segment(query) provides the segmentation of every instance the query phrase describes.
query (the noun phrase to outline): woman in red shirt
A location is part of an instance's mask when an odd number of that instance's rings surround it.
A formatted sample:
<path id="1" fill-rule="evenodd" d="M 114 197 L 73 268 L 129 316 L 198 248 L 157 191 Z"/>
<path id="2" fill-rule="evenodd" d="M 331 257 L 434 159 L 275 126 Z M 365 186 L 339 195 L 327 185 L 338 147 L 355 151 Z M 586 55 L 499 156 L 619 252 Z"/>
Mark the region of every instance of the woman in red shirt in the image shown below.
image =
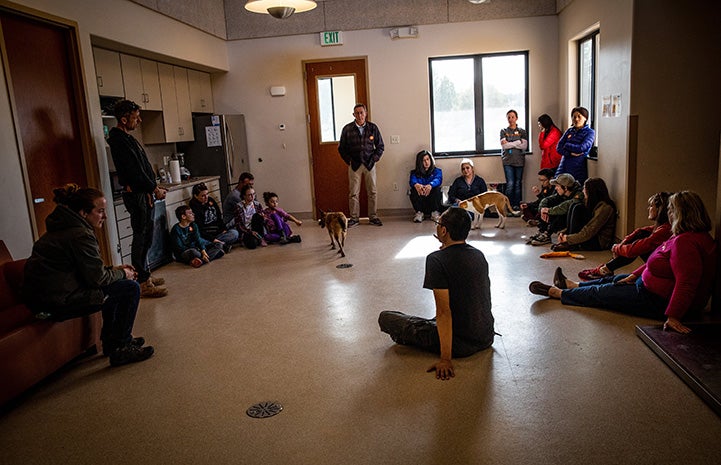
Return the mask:
<path id="1" fill-rule="evenodd" d="M 680 322 L 687 314 L 700 313 L 709 299 L 715 278 L 717 254 L 716 245 L 709 232 L 712 227 L 711 220 L 698 194 L 685 190 L 669 197 L 668 212 L 673 236 L 653 252 L 645 263 L 629 275 L 618 275 L 578 284 L 565 278 L 560 267 L 556 270 L 553 287 L 537 281 L 530 283 L 529 290 L 535 294 L 560 299 L 563 304 L 570 305 L 603 308 L 658 319 L 665 319 L 664 329 L 672 329 L 681 333 L 687 333 L 691 330 Z"/>
<path id="2" fill-rule="evenodd" d="M 562 135 L 561 131 L 554 123 L 551 117 L 547 114 L 543 114 L 538 118 L 539 134 L 538 138 L 539 146 L 542 151 L 540 169 L 551 169 L 555 171 L 559 166 L 562 156 L 557 150 L 557 145 Z"/>

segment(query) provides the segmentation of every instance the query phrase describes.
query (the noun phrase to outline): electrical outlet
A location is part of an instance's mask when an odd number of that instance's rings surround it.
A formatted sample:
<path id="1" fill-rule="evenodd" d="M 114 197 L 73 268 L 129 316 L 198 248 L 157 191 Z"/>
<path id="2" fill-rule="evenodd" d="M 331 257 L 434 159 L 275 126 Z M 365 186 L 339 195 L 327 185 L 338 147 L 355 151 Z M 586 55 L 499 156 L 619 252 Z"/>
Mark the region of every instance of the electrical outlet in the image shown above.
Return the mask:
<path id="1" fill-rule="evenodd" d="M 391 135 L 391 144 L 399 144 L 400 142 L 400 136 L 398 135 Z"/>
<path id="2" fill-rule="evenodd" d="M 393 189 L 394 191 L 398 191 L 399 189 L 398 184 L 394 182 L 393 185 Z"/>

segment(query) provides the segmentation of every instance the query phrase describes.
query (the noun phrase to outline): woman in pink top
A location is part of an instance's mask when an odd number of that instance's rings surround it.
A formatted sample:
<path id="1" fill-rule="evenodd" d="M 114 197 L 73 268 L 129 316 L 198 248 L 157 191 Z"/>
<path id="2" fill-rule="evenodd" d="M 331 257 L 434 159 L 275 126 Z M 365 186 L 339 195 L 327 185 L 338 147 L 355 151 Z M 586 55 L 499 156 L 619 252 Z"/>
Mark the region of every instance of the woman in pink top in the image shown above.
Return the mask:
<path id="1" fill-rule="evenodd" d="M 685 190 L 669 197 L 668 212 L 673 236 L 653 252 L 645 263 L 629 275 L 618 275 L 578 284 L 565 278 L 560 268 L 556 270 L 553 287 L 537 281 L 530 283 L 529 290 L 535 294 L 560 299 L 563 304 L 580 306 L 604 308 L 651 318 L 666 320 L 664 327 L 686 334 L 691 330 L 680 322 L 688 314 L 701 311 L 710 297 L 715 275 L 717 254 L 715 242 L 709 233 L 712 226 L 710 218 L 698 194 Z"/>

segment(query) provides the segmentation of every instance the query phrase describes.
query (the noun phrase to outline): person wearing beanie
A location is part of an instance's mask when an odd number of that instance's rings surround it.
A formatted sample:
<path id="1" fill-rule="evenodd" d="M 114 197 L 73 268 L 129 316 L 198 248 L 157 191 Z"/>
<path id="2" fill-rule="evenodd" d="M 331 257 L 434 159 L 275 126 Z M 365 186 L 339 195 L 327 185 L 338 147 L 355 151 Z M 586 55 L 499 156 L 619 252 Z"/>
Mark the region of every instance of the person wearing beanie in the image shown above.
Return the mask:
<path id="1" fill-rule="evenodd" d="M 587 109 L 583 107 L 577 107 L 572 110 L 572 125 L 561 138 L 558 143 L 557 150 L 562 156 L 561 161 L 556 171 L 557 176 L 564 173 L 570 174 L 582 185 L 588 177 L 587 163 L 586 160 L 595 140 L 595 131 L 588 124 L 588 118 L 589 114 Z"/>
<path id="2" fill-rule="evenodd" d="M 474 161 L 468 158 L 463 158 L 460 164 L 461 172 L 461 176 L 457 177 L 449 188 L 448 195 L 448 202 L 452 205 L 456 205 L 460 202 L 469 198 L 487 191 L 487 185 L 483 178 L 474 174 Z"/>

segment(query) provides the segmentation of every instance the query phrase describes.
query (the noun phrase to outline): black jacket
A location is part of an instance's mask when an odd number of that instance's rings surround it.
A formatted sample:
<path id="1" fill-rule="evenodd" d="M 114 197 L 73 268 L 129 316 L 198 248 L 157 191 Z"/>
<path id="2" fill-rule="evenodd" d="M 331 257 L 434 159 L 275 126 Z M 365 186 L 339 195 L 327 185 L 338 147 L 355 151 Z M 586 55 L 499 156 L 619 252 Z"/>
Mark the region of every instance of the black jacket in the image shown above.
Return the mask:
<path id="1" fill-rule="evenodd" d="M 157 186 L 155 173 L 151 165 L 143 148 L 135 138 L 115 126 L 109 133 L 108 142 L 120 184 L 124 186 L 128 186 L 133 193 L 152 193 Z"/>
<path id="2" fill-rule="evenodd" d="M 93 227 L 78 214 L 66 207 L 59 205 L 46 219 L 47 232 L 34 244 L 31 256 L 26 262 L 23 295 L 30 308 L 36 311 L 44 311 L 76 305 L 101 305 L 105 297 L 100 287 L 125 278 L 124 270 L 104 266 Z"/>

